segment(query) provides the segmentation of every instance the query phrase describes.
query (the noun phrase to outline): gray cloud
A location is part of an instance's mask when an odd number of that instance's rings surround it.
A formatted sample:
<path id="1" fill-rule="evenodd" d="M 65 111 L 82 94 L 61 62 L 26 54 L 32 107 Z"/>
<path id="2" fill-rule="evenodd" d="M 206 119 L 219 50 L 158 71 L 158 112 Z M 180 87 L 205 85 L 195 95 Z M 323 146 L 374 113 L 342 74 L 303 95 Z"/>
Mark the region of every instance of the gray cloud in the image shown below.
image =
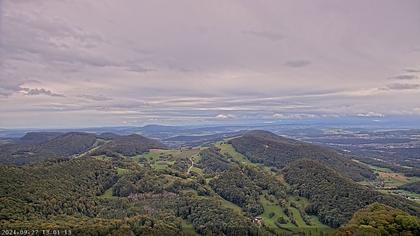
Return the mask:
<path id="1" fill-rule="evenodd" d="M 387 85 L 385 89 L 392 90 L 409 90 L 418 89 L 420 88 L 420 84 L 416 84 L 400 83 L 393 83 L 395 84 L 391 84 Z"/>
<path id="2" fill-rule="evenodd" d="M 312 63 L 308 60 L 290 60 L 285 63 L 285 65 L 289 67 L 298 68 L 307 66 Z"/>
<path id="3" fill-rule="evenodd" d="M 25 79 L 14 78 L 13 76 L 4 74 L 6 73 L 0 73 L 0 75 L 5 76 L 0 78 L 0 96 L 9 96 L 17 92 L 19 92 L 23 90 L 22 86 L 29 83 L 32 84 L 39 84 L 41 83 L 37 80 Z M 0 68 L 1 70 L 1 65 Z"/>
<path id="4" fill-rule="evenodd" d="M 405 71 L 409 73 L 420 73 L 420 69 L 406 69 Z"/>
<path id="5" fill-rule="evenodd" d="M 391 79 L 402 80 L 414 80 L 419 79 L 419 77 L 415 75 L 405 74 L 401 75 L 399 75 L 391 77 Z"/>
<path id="6" fill-rule="evenodd" d="M 8 58 L 27 62 L 31 62 L 35 59 L 38 63 L 43 63 L 66 72 L 76 72 L 85 67 L 97 67 L 102 68 L 109 67 L 113 67 L 128 71 L 142 73 L 152 71 L 152 69 L 141 65 L 141 59 L 137 58 L 133 59 L 129 57 L 119 58 L 112 55 L 104 55 L 99 50 L 110 46 L 112 44 L 106 40 L 99 34 L 87 31 L 77 26 L 72 26 L 62 19 L 45 16 L 40 16 L 17 11 L 12 14 L 8 15 L 6 19 L 8 24 L 2 29 L 4 34 L 10 36 L 3 38 L 1 49 Z M 133 50 L 133 54 L 150 54 L 144 50 Z M 36 17 L 36 20 L 29 19 Z"/>
<path id="7" fill-rule="evenodd" d="M 44 89 L 45 88 L 33 88 L 35 89 L 27 88 L 21 88 L 21 91 L 23 91 L 25 95 L 29 96 L 44 95 L 55 97 L 64 97 L 64 95 L 52 92 L 52 91 Z"/>
<path id="8" fill-rule="evenodd" d="M 0 82 L 2 82 L 0 85 L 0 95 L 5 96 L 10 96 L 12 94 L 21 90 L 20 85 L 21 87 L 22 83 L 3 83 L 4 82 L 0 80 Z"/>

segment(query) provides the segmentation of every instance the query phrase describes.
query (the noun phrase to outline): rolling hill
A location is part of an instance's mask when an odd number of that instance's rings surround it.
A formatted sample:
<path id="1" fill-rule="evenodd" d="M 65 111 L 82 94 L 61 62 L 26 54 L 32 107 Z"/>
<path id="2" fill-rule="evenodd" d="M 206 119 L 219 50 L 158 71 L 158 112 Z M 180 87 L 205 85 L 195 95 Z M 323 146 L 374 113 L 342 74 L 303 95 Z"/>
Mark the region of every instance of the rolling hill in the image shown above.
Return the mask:
<path id="1" fill-rule="evenodd" d="M 420 194 L 420 181 L 416 181 L 416 182 L 404 184 L 405 185 L 400 186 L 400 189 L 406 190 L 407 191 L 414 192 L 418 194 Z"/>
<path id="2" fill-rule="evenodd" d="M 298 195 L 308 198 L 311 204 L 306 210 L 309 214 L 315 214 L 319 216 L 321 221 L 333 227 L 337 227 L 348 221 L 356 211 L 372 203 L 377 202 L 398 208 L 415 215 L 420 216 L 420 205 L 400 197 L 381 193 L 370 188 L 359 184 L 343 176 L 336 171 L 316 161 L 303 159 L 292 163 L 284 170 L 283 174 L 286 181 Z"/>
<path id="3" fill-rule="evenodd" d="M 229 140 L 229 143 L 240 153 L 247 157 L 252 162 L 257 163 L 261 163 L 265 165 L 275 167 L 280 169 L 285 167 L 292 162 L 303 158 L 316 160 L 334 169 L 348 177 L 352 178 L 353 180 L 360 181 L 366 179 L 374 179 L 375 176 L 371 170 L 366 166 L 355 162 L 346 158 L 341 154 L 332 149 L 278 136 L 267 131 L 250 131 L 239 137 Z"/>
<path id="4" fill-rule="evenodd" d="M 128 156 L 133 156 L 145 153 L 151 149 L 166 149 L 167 146 L 156 140 L 147 138 L 143 136 L 136 134 L 124 136 L 116 136 L 112 137 L 110 141 L 97 148 L 91 155 L 101 155 L 105 154 L 111 156 L 119 155 Z M 109 133 L 107 136 L 110 137 Z"/>
<path id="5" fill-rule="evenodd" d="M 66 158 L 72 158 L 78 155 L 85 154 L 89 151 L 96 155 L 106 154 L 110 156 L 120 155 L 127 156 L 132 156 L 143 153 L 154 148 L 163 149 L 167 147 L 158 141 L 141 136 L 136 134 L 124 136 L 108 133 L 97 135 L 92 133 L 76 132 L 63 133 L 49 132 L 33 132 L 27 134 L 16 142 L 0 145 L 0 163 L 11 165 L 22 165 L 39 162 L 47 160 Z"/>
<path id="6" fill-rule="evenodd" d="M 63 134 L 43 132 L 41 133 L 30 133 L 24 136 L 17 142 L 0 146 L 0 163 L 5 164 L 12 164 L 21 165 L 38 162 L 51 159 L 65 158 L 69 158 L 74 155 L 80 154 L 90 149 L 96 143 L 96 135 L 88 133 L 72 132 Z"/>
<path id="7" fill-rule="evenodd" d="M 288 235 L 326 235 L 341 226 L 347 230 L 347 222 L 354 226 L 353 214 L 376 202 L 388 205 L 415 219 L 420 213 L 420 206 L 414 202 L 388 194 L 378 192 L 351 179 L 366 179 L 365 166 L 349 160 L 330 149 L 285 138 L 264 131 L 253 131 L 238 137 L 221 141 L 204 146 L 170 149 L 158 141 L 135 134 L 123 136 L 111 133 L 97 134 L 76 132 L 57 134 L 31 134 L 22 141 L 0 146 L 5 150 L 9 147 L 18 148 L 9 156 L 2 154 L 14 163 L 19 153 L 24 163 L 18 166 L 0 165 L 0 228 L 15 229 L 56 229 L 61 228 L 72 229 L 75 234 L 92 235 Z M 43 141 L 36 144 L 37 136 Z"/>
<path id="8" fill-rule="evenodd" d="M 65 133 L 55 132 L 29 132 L 19 139 L 20 144 L 21 143 L 28 144 L 40 144 L 44 143 L 61 135 Z"/>
<path id="9" fill-rule="evenodd" d="M 381 204 L 375 203 L 356 212 L 350 221 L 342 227 L 334 234 L 335 236 L 358 235 L 370 235 L 374 236 L 387 235 L 420 235 L 420 219 L 410 215 L 400 210 Z"/>

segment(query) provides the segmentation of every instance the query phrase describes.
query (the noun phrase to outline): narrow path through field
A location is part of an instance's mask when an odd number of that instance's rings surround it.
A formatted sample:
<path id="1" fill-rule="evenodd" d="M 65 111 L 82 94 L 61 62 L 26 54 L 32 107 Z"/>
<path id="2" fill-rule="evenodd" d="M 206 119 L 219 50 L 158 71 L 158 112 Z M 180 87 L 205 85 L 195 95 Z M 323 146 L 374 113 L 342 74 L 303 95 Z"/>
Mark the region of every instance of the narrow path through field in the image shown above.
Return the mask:
<path id="1" fill-rule="evenodd" d="M 191 161 L 191 166 L 188 168 L 187 173 L 188 174 L 189 174 L 191 170 L 194 166 L 194 162 L 192 158 L 193 157 L 189 157 L 190 163 Z"/>

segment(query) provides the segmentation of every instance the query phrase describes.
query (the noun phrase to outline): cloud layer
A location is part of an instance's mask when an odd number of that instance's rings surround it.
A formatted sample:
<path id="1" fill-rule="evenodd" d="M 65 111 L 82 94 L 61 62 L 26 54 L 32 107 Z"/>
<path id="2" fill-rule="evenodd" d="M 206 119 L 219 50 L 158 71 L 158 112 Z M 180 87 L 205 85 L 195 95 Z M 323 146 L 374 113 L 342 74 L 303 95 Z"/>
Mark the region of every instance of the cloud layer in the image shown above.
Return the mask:
<path id="1" fill-rule="evenodd" d="M 332 0 L 310 1 L 229 1 L 161 0 L 151 1 L 135 0 L 113 1 L 77 0 L 73 1 L 31 0 L 0 0 L 0 127 L 71 127 L 113 125 L 141 125 L 151 123 L 180 124 L 271 121 L 289 119 L 305 119 L 344 116 L 377 117 L 396 115 L 419 115 L 420 99 L 420 50 L 420 9 L 420 2 L 415 0 L 336 1 Z"/>

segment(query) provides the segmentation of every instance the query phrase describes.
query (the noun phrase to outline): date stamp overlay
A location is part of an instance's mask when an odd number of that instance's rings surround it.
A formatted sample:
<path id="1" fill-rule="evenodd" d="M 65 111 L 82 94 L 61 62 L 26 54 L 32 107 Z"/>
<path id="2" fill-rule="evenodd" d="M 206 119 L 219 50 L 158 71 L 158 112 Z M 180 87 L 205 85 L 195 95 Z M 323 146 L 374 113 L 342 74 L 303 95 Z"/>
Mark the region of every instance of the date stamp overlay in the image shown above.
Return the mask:
<path id="1" fill-rule="evenodd" d="M 72 232 L 72 230 L 62 229 L 15 229 L 1 229 L 0 234 L 0 236 L 10 236 L 29 235 L 73 235 Z"/>

